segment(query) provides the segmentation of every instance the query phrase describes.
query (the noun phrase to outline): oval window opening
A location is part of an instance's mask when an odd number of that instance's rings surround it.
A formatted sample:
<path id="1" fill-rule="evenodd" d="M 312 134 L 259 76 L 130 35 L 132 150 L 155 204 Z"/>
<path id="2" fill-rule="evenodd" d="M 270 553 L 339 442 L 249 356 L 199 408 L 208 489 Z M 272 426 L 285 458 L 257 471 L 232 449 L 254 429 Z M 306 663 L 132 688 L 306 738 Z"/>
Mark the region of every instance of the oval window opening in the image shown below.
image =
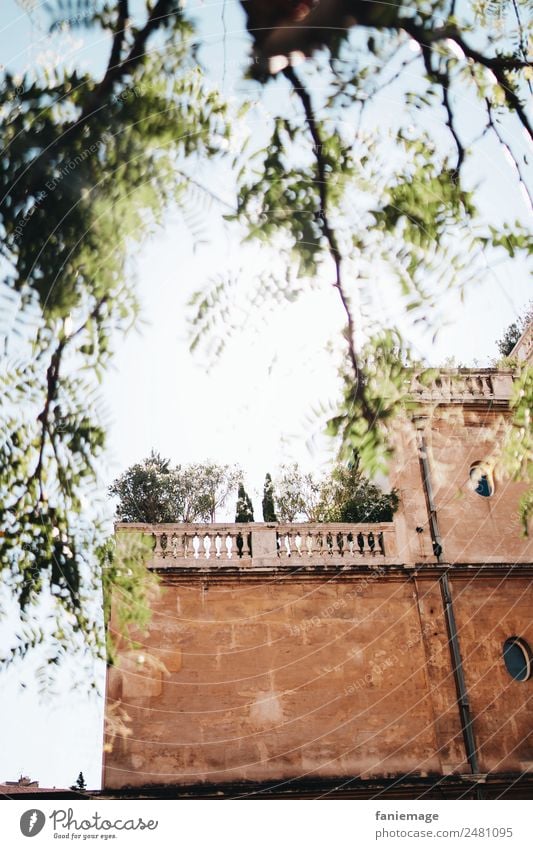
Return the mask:
<path id="1" fill-rule="evenodd" d="M 529 679 L 531 672 L 531 651 L 528 644 L 523 640 L 517 637 L 513 637 L 506 640 L 503 646 L 503 656 L 505 665 L 508 672 L 516 681 L 523 681 Z"/>
<path id="2" fill-rule="evenodd" d="M 483 497 L 491 497 L 494 491 L 494 486 L 490 469 L 485 465 L 479 462 L 472 464 L 470 471 L 470 480 L 474 492 Z"/>

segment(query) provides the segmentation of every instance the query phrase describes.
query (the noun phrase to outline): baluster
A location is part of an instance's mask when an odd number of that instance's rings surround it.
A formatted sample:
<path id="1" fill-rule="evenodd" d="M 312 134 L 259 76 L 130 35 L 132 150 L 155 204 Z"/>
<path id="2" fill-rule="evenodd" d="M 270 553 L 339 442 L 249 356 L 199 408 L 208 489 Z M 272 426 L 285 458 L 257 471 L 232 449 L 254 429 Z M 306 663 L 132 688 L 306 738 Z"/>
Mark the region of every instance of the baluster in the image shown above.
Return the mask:
<path id="1" fill-rule="evenodd" d="M 310 531 L 309 531 L 306 538 L 306 544 L 307 554 L 310 558 L 311 557 L 313 553 L 313 537 Z"/>
<path id="2" fill-rule="evenodd" d="M 377 539 L 381 554 L 382 555 L 384 556 L 385 554 L 384 536 L 382 531 L 381 530 L 378 534 Z"/>
<path id="3" fill-rule="evenodd" d="M 233 540 L 228 530 L 226 537 L 225 542 L 226 553 L 227 559 L 232 559 Z"/>
<path id="4" fill-rule="evenodd" d="M 188 558 L 190 550 L 190 542 L 189 537 L 187 533 L 184 533 L 183 538 L 183 548 L 184 558 Z"/>
<path id="5" fill-rule="evenodd" d="M 200 540 L 198 533 L 196 532 L 192 540 L 192 544 L 194 553 L 194 558 L 197 559 L 199 558 Z"/>
<path id="6" fill-rule="evenodd" d="M 241 532 L 239 531 L 236 538 L 236 544 L 239 558 L 242 558 L 243 554 L 243 552 L 244 540 Z"/>
<path id="7" fill-rule="evenodd" d="M 317 548 L 318 553 L 320 554 L 322 553 L 324 541 L 323 540 L 323 536 L 321 531 L 319 531 L 316 538 Z"/>
<path id="8" fill-rule="evenodd" d="M 246 534 L 246 538 L 247 552 L 248 556 L 252 557 L 252 535 L 251 531 Z"/>
<path id="9" fill-rule="evenodd" d="M 295 537 L 295 543 L 296 551 L 301 558 L 302 554 L 302 539 L 301 534 L 297 530 Z"/>
<path id="10" fill-rule="evenodd" d="M 276 531 L 276 551 L 278 558 L 281 557 L 281 537 L 278 531 Z"/>
<path id="11" fill-rule="evenodd" d="M 326 543 L 328 552 L 330 556 L 333 554 L 333 537 L 331 533 L 332 532 L 328 532 L 326 536 Z"/>
<path id="12" fill-rule="evenodd" d="M 362 555 L 364 552 L 364 544 L 365 542 L 364 537 L 361 531 L 359 531 L 357 535 L 357 542 L 359 550 L 359 551 Z"/>
<path id="13" fill-rule="evenodd" d="M 371 530 L 368 534 L 367 538 L 369 547 L 370 550 L 373 555 L 375 554 L 375 539 L 374 535 L 372 531 Z"/>
<path id="14" fill-rule="evenodd" d="M 179 556 L 179 539 L 177 534 L 173 533 L 170 546 L 172 555 L 175 558 Z"/>
<path id="15" fill-rule="evenodd" d="M 353 533 L 350 531 L 347 535 L 348 548 L 349 550 L 350 555 L 353 555 L 354 551 L 354 540 Z"/>
<path id="16" fill-rule="evenodd" d="M 205 554 L 205 559 L 210 559 L 210 552 L 212 543 L 210 535 L 207 532 L 204 536 L 203 541 L 203 546 Z"/>
<path id="17" fill-rule="evenodd" d="M 339 553 L 342 558 L 344 555 L 344 543 L 343 534 L 340 530 L 336 536 L 336 540 Z"/>
<path id="18" fill-rule="evenodd" d="M 215 537 L 215 555 L 217 559 L 220 559 L 221 555 L 222 539 L 219 532 L 218 531 Z"/>
<path id="19" fill-rule="evenodd" d="M 160 542 L 162 557 L 166 557 L 167 552 L 167 548 L 168 538 L 166 533 L 162 533 L 160 538 Z"/>
<path id="20" fill-rule="evenodd" d="M 154 544 L 153 553 L 156 557 L 161 554 L 160 536 L 157 532 L 153 534 L 155 540 Z"/>
<path id="21" fill-rule="evenodd" d="M 284 541 L 286 552 L 288 557 L 291 557 L 291 536 L 289 532 L 285 533 Z"/>

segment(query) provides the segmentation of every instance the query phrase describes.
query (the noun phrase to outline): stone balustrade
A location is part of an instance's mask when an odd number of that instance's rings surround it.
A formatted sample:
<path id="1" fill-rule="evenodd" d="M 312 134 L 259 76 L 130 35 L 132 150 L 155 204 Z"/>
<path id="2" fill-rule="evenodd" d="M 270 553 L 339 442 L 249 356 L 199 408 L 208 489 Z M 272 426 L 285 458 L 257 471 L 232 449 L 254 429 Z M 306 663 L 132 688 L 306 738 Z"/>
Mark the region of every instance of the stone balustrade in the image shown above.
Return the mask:
<path id="1" fill-rule="evenodd" d="M 275 567 L 281 565 L 298 566 L 376 564 L 380 562 L 394 562 L 397 558 L 394 524 L 390 523 L 345 523 L 268 523 L 158 524 L 120 523 L 116 526 L 117 533 L 140 532 L 153 538 L 153 552 L 148 565 L 157 568 L 187 567 L 208 568 L 222 566 L 233 566 L 247 568 Z"/>
<path id="2" fill-rule="evenodd" d="M 352 560 L 365 556 L 385 556 L 386 552 L 385 536 L 390 547 L 388 524 L 310 524 L 306 523 L 301 525 L 290 524 L 278 525 L 276 529 L 277 555 L 282 562 L 297 558 L 305 557 L 311 560 L 322 560 L 334 557 Z"/>
<path id="3" fill-rule="evenodd" d="M 508 403 L 512 395 L 513 383 L 513 372 L 493 369 L 447 369 L 439 371 L 439 375 L 427 385 L 421 382 L 417 374 L 413 375 L 410 385 L 410 394 L 420 401 L 441 403 L 496 402 Z"/>
<path id="4" fill-rule="evenodd" d="M 154 559 L 172 558 L 176 560 L 187 560 L 191 561 L 206 560 L 239 560 L 244 558 L 251 559 L 251 547 L 250 524 L 230 524 L 226 525 L 214 524 L 194 524 L 189 525 L 162 525 L 152 526 L 152 532 L 155 541 L 154 550 Z"/>

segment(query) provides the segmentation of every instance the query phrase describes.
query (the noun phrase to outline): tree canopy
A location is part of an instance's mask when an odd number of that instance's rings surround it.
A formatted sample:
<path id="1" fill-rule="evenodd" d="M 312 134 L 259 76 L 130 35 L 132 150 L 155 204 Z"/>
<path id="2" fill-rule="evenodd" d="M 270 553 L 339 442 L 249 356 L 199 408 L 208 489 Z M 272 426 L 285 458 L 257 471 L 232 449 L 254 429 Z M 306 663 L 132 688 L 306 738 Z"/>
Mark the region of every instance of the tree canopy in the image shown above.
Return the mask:
<path id="1" fill-rule="evenodd" d="M 273 485 L 273 491 L 277 517 L 283 522 L 305 521 L 318 522 L 376 522 L 391 521 L 398 504 L 398 499 L 395 492 L 386 493 L 366 478 L 353 462 L 350 466 L 337 465 L 329 472 L 319 477 L 310 473 L 303 473 L 297 464 L 287 465 L 281 467 Z"/>
<path id="2" fill-rule="evenodd" d="M 210 462 L 172 466 L 169 461 L 152 452 L 151 456 L 125 470 L 109 487 L 109 495 L 119 498 L 115 514 L 120 522 L 154 523 L 215 521 L 217 511 L 223 507 L 236 488 L 241 474 L 239 467 Z M 251 521 L 242 519 L 238 521 Z"/>
<path id="3" fill-rule="evenodd" d="M 255 521 L 252 501 L 240 479 L 242 471 L 236 467 L 206 463 L 171 467 L 170 461 L 153 452 L 147 459 L 131 466 L 117 478 L 109 489 L 109 494 L 117 498 L 116 518 L 122 522 L 156 523 L 175 522 L 214 522 L 213 504 L 222 509 L 238 485 L 235 522 L 246 523 Z M 296 521 L 327 522 L 370 522 L 391 521 L 398 502 L 395 492 L 387 493 L 367 479 L 353 462 L 350 466 L 335 465 L 330 472 L 319 476 L 301 470 L 297 463 L 281 465 L 274 481 L 268 473 L 265 480 L 266 503 L 263 499 L 263 520 L 267 522 L 278 521 L 291 523 Z"/>
<path id="4" fill-rule="evenodd" d="M 533 301 L 526 313 L 517 320 L 511 323 L 506 329 L 504 333 L 497 343 L 498 349 L 502 357 L 508 357 L 511 353 L 516 344 L 526 329 L 533 321 Z"/>
<path id="5" fill-rule="evenodd" d="M 353 522 L 381 522 L 392 521 L 394 513 L 398 505 L 398 497 L 395 491 L 385 493 L 381 488 L 364 477 L 355 464 L 348 466 L 336 466 L 327 480 L 322 485 L 323 514 L 326 521 Z"/>

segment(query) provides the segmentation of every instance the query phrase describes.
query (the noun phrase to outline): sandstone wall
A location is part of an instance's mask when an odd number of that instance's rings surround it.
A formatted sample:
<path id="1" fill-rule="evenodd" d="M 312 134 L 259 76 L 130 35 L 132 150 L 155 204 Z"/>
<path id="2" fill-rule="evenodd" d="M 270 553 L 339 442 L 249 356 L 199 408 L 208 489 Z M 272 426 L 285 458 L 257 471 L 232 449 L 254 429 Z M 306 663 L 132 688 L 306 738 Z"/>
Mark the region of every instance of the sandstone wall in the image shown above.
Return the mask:
<path id="1" fill-rule="evenodd" d="M 525 537 L 518 510 L 520 498 L 528 484 L 513 482 L 496 470 L 493 475 L 494 493 L 491 497 L 480 496 L 473 489 L 469 474 L 474 463 L 490 460 L 501 440 L 508 412 L 485 410 L 466 410 L 460 406 L 432 410 L 419 426 L 425 440 L 431 483 L 443 549 L 441 561 L 452 564 L 515 563 L 533 563 L 533 536 Z M 418 455 L 416 429 L 406 420 L 394 435 L 397 449 L 391 473 L 391 484 L 399 489 L 401 507 L 395 519 L 400 555 L 404 563 L 433 562 L 427 510 Z M 422 533 L 415 532 L 417 527 L 422 528 Z"/>
<path id="2" fill-rule="evenodd" d="M 123 655 L 119 669 L 109 671 L 108 711 L 115 699 L 129 716 L 130 737 L 116 737 L 105 759 L 104 785 L 109 789 L 130 785 L 265 780 L 279 781 L 294 776 L 377 776 L 413 773 L 419 775 L 467 772 L 438 577 L 370 573 L 363 575 L 254 578 L 238 576 L 197 580 L 181 576 L 164 585 L 154 608 L 153 624 L 142 648 Z M 517 768 L 531 759 L 526 727 L 530 717 L 525 703 L 532 684 L 513 682 L 503 666 L 501 646 L 506 636 L 528 632 L 527 581 L 479 579 L 475 584 L 467 580 L 453 582 L 467 682 L 472 688 L 472 702 L 484 769 Z M 167 672 L 153 666 L 153 658 L 165 665 Z"/>

